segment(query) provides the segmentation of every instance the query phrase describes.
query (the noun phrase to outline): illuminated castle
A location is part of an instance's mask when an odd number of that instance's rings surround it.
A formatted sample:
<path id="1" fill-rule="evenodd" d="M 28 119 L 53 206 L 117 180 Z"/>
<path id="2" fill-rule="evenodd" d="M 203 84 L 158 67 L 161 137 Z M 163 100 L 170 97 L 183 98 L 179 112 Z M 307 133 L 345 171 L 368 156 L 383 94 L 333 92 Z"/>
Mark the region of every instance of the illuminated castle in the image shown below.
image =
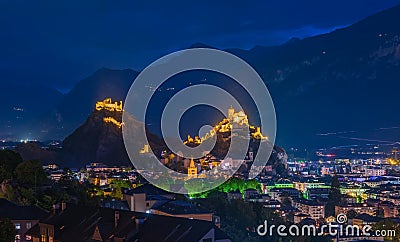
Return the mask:
<path id="1" fill-rule="evenodd" d="M 150 152 L 150 149 L 148 144 L 145 144 L 143 148 L 138 152 L 141 154 L 145 154 Z"/>
<path id="2" fill-rule="evenodd" d="M 234 108 L 231 106 L 228 110 L 228 121 L 233 124 L 245 125 L 247 126 L 249 125 L 247 115 L 242 111 L 240 111 L 236 113 L 235 112 Z"/>
<path id="3" fill-rule="evenodd" d="M 122 122 L 117 121 L 115 118 L 111 117 L 104 117 L 103 120 L 105 123 L 111 123 L 115 124 L 118 128 L 121 128 L 122 127 L 124 123 Z"/>
<path id="4" fill-rule="evenodd" d="M 113 103 L 111 98 L 107 98 L 102 101 L 98 101 L 95 106 L 95 109 L 98 111 L 105 110 L 113 112 L 123 112 L 123 108 L 122 101 Z M 113 117 L 104 117 L 103 120 L 106 123 L 111 123 L 115 125 L 119 128 L 121 128 L 124 124 L 124 123 L 117 120 Z"/>
<path id="5" fill-rule="evenodd" d="M 255 139 L 259 139 L 261 140 L 265 139 L 265 140 L 269 138 L 267 136 L 263 136 L 263 133 L 262 135 L 260 127 L 256 127 L 255 132 L 252 133 L 252 137 Z M 254 126 L 250 126 L 250 128 L 254 128 Z"/>
<path id="6" fill-rule="evenodd" d="M 98 101 L 96 104 L 96 109 L 97 111 L 104 110 L 120 112 L 124 111 L 123 110 L 123 108 L 122 101 L 113 103 L 111 98 L 107 98 L 102 101 Z"/>
<path id="7" fill-rule="evenodd" d="M 202 143 L 202 140 L 197 136 L 196 135 L 193 139 L 190 135 L 188 135 L 186 143 L 183 144 L 189 143 L 200 144 Z"/>
<path id="8" fill-rule="evenodd" d="M 228 118 L 225 118 L 220 122 L 211 130 L 203 137 L 195 136 L 194 138 L 189 135 L 187 139 L 184 144 L 192 143 L 190 144 L 200 144 L 204 141 L 211 137 L 212 137 L 218 133 L 224 133 L 229 132 L 233 129 L 242 129 L 248 127 L 250 131 L 251 136 L 255 139 L 260 140 L 267 140 L 269 137 L 262 135 L 260 127 L 256 127 L 249 124 L 248 117 L 243 111 L 235 112 L 234 108 L 230 107 L 228 110 Z"/>

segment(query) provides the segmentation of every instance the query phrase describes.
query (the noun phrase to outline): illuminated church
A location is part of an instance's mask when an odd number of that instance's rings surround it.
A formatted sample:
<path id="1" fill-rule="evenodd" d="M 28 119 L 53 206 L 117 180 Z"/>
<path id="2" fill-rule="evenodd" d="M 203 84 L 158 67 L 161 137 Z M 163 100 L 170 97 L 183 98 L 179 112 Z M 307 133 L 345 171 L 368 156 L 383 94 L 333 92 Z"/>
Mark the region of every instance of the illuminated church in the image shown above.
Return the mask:
<path id="1" fill-rule="evenodd" d="M 190 164 L 188 168 L 188 175 L 189 177 L 193 177 L 197 176 L 197 167 L 195 165 L 193 158 L 192 158 L 190 162 Z"/>

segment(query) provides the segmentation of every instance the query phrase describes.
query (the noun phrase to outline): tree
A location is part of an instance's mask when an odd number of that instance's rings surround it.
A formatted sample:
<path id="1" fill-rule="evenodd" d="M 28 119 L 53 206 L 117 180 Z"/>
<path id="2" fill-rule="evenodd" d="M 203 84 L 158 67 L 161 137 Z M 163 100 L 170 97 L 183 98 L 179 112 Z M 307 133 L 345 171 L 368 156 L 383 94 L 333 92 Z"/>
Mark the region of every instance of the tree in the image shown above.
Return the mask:
<path id="1" fill-rule="evenodd" d="M 331 186 L 331 188 L 329 194 L 329 200 L 326 206 L 325 213 L 325 215 L 326 217 L 335 215 L 335 206 L 338 206 L 342 204 L 342 195 L 340 191 L 340 183 L 336 174 L 335 175 L 332 179 Z"/>
<path id="2" fill-rule="evenodd" d="M 112 197 L 117 199 L 122 200 L 123 198 L 123 196 L 122 191 L 120 186 L 118 186 L 114 188 L 112 192 Z"/>
<path id="3" fill-rule="evenodd" d="M 20 155 L 10 150 L 0 150 L 0 183 L 5 179 L 9 179 L 11 178 L 14 171 L 18 164 L 22 163 L 23 161 Z"/>
<path id="4" fill-rule="evenodd" d="M 12 222 L 7 218 L 1 218 L 0 221 L 0 242 L 11 242 L 15 240 L 16 231 L 14 226 Z"/>
<path id="5" fill-rule="evenodd" d="M 282 204 L 283 205 L 288 207 L 292 206 L 292 202 L 291 198 L 290 198 L 286 196 L 286 197 L 283 198 L 281 202 Z"/>
<path id="6" fill-rule="evenodd" d="M 184 187 L 188 192 L 188 194 L 196 194 L 202 192 L 202 190 L 204 186 L 204 180 L 202 179 L 192 178 L 194 179 L 190 179 L 185 182 Z"/>
<path id="7" fill-rule="evenodd" d="M 18 204 L 26 206 L 30 205 L 35 204 L 36 200 L 35 196 L 34 191 L 32 188 L 28 188 L 20 187 L 19 190 L 19 196 L 17 200 Z"/>
<path id="8" fill-rule="evenodd" d="M 30 161 L 26 161 L 21 163 L 16 167 L 15 171 L 15 175 L 17 179 L 22 185 L 26 185 L 31 187 L 37 185 L 42 185 L 47 179 L 46 173 L 43 169 L 41 164 L 40 161 L 36 160 L 32 160 Z"/>
<path id="9" fill-rule="evenodd" d="M 376 217 L 384 218 L 384 211 L 382 207 L 378 205 L 378 207 L 376 211 Z"/>
<path id="10" fill-rule="evenodd" d="M 242 194 L 244 191 L 245 190 L 250 188 L 255 189 L 257 189 L 260 193 L 261 191 L 261 185 L 258 181 L 254 180 L 250 180 L 244 181 L 243 179 L 235 178 L 230 178 L 229 180 L 222 184 L 216 189 L 218 190 L 227 193 L 231 191 L 235 191 L 239 190 Z"/>
<path id="11" fill-rule="evenodd" d="M 346 214 L 346 215 L 348 219 L 352 219 L 356 217 L 357 216 L 357 212 L 354 210 L 353 209 L 349 210 Z"/>
<path id="12" fill-rule="evenodd" d="M 400 238 L 400 226 L 396 222 L 391 219 L 383 219 L 374 225 L 373 228 L 375 230 L 379 230 L 381 231 L 386 230 L 386 231 L 390 230 L 394 230 L 396 232 L 392 235 L 394 236 L 388 237 L 390 236 L 385 237 L 385 241 L 389 240 L 392 241 L 398 241 Z"/>

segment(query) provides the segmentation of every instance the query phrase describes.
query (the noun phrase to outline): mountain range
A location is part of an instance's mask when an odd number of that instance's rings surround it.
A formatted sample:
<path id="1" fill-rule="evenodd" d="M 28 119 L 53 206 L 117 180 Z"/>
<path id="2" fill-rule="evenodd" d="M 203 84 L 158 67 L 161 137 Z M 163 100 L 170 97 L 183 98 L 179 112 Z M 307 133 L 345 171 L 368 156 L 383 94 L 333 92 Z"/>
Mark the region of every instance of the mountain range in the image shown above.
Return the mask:
<path id="1" fill-rule="evenodd" d="M 400 68 L 400 28 L 397 23 L 400 22 L 400 5 L 369 17 L 350 26 L 325 34 L 303 39 L 293 39 L 281 46 L 257 46 L 249 50 L 235 49 L 225 50 L 245 60 L 256 69 L 267 85 L 275 104 L 278 125 L 277 144 L 283 146 L 313 147 L 343 144 L 350 144 L 357 141 L 348 138 L 357 138 L 391 140 L 399 136 L 392 132 L 385 134 L 378 132 L 379 128 L 398 127 L 400 122 L 398 103 Z M 138 72 L 133 70 L 113 70 L 102 68 L 89 77 L 81 81 L 68 93 L 64 95 L 49 88 L 44 92 L 42 88 L 6 86 L 2 94 L 6 97 L 0 120 L 0 137 L 18 139 L 28 136 L 39 139 L 64 139 L 83 123 L 90 114 L 96 101 L 109 97 L 122 101 Z M 204 81 L 204 73 L 194 73 L 180 77 L 193 83 Z M 192 120 L 201 119 L 212 123 L 221 118 L 217 115 L 198 116 Z M 208 82 L 224 85 L 226 79 L 214 75 Z M 160 103 L 154 104 L 161 106 L 174 92 L 163 92 Z M 178 81 L 170 83 L 178 89 L 184 87 L 188 83 Z M 250 108 L 246 111 L 252 119 L 254 111 L 250 104 L 244 104 Z M 150 117 L 159 117 L 159 110 L 149 113 Z M 191 47 L 201 47 L 207 45 L 197 44 Z M 16 117 L 24 116 L 23 121 Z"/>

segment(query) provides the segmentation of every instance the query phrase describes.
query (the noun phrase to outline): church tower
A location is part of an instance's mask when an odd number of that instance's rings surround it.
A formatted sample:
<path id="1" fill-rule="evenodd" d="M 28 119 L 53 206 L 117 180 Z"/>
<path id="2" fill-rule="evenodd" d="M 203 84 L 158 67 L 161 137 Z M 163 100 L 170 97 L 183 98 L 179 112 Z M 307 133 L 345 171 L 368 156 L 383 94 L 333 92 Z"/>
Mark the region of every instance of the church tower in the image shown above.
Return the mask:
<path id="1" fill-rule="evenodd" d="M 197 167 L 195 165 L 193 158 L 192 158 L 190 162 L 190 164 L 188 168 L 188 176 L 196 176 L 197 174 Z"/>

